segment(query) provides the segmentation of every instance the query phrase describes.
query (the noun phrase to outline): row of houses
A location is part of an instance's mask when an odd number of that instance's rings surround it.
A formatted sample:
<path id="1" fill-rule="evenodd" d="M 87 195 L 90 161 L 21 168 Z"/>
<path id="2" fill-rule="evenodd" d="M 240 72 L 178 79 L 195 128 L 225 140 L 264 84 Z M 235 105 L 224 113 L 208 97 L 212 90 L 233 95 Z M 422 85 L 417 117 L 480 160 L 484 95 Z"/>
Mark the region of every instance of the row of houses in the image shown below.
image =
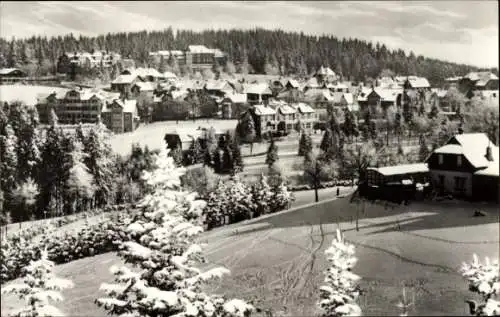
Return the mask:
<path id="1" fill-rule="evenodd" d="M 456 134 L 444 145 L 434 150 L 425 161 L 421 163 L 382 167 L 372 167 L 367 169 L 365 181 L 368 186 L 374 189 L 378 189 L 394 183 L 402 184 L 406 182 L 425 184 L 432 184 L 438 194 L 443 195 L 449 194 L 459 198 L 492 201 L 498 201 L 499 193 L 499 148 L 483 133 Z"/>

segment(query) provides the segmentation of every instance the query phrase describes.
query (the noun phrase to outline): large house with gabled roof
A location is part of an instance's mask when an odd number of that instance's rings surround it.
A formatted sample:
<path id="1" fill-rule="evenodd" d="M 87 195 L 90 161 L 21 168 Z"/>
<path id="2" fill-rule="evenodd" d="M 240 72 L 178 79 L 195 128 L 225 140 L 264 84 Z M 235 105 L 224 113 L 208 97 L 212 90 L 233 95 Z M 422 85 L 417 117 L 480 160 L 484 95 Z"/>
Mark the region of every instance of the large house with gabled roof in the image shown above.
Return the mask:
<path id="1" fill-rule="evenodd" d="M 434 150 L 432 154 L 426 160 L 434 186 L 442 193 L 448 193 L 460 197 L 481 200 L 496 200 L 499 196 L 498 186 L 499 178 L 499 148 L 483 133 L 466 133 L 455 135 L 444 145 Z"/>

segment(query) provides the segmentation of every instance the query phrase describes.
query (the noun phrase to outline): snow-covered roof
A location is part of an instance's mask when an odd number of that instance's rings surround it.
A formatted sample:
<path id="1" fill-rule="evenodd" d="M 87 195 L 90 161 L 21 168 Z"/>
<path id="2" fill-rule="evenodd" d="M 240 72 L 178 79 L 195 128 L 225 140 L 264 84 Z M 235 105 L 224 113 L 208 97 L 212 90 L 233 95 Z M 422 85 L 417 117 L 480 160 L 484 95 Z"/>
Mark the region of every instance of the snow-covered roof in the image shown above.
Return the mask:
<path id="1" fill-rule="evenodd" d="M 163 73 L 163 77 L 167 79 L 176 79 L 177 77 L 174 73 L 167 71 Z"/>
<path id="2" fill-rule="evenodd" d="M 430 85 L 427 79 L 423 77 L 412 76 L 408 76 L 408 81 L 411 87 L 414 88 L 429 88 L 430 86 Z"/>
<path id="3" fill-rule="evenodd" d="M 491 164 L 486 168 L 478 171 L 474 173 L 475 175 L 494 176 L 499 177 L 499 165 L 497 161 L 495 164 Z"/>
<path id="4" fill-rule="evenodd" d="M 358 95 L 357 96 L 357 100 L 360 101 L 367 101 L 367 98 L 370 93 L 371 93 L 372 89 L 367 87 L 362 87 L 362 88 Z"/>
<path id="5" fill-rule="evenodd" d="M 227 81 L 221 80 L 208 80 L 205 86 L 205 89 L 210 90 L 222 90 L 227 89 L 229 85 Z"/>
<path id="6" fill-rule="evenodd" d="M 316 73 L 316 75 L 329 76 L 334 76 L 336 75 L 335 72 L 328 67 L 325 67 L 321 66 L 319 70 Z"/>
<path id="7" fill-rule="evenodd" d="M 307 104 L 303 103 L 297 103 L 299 104 L 294 104 L 291 106 L 298 110 L 302 113 L 314 113 L 315 111 L 312 107 Z"/>
<path id="8" fill-rule="evenodd" d="M 13 72 L 16 71 L 18 71 L 23 73 L 25 73 L 20 70 L 21 69 L 15 68 L 4 68 L 0 69 L 0 75 L 8 75 Z"/>
<path id="9" fill-rule="evenodd" d="M 136 78 L 137 76 L 133 74 L 129 75 L 119 75 L 116 79 L 112 81 L 112 84 L 129 84 L 133 82 Z"/>
<path id="10" fill-rule="evenodd" d="M 226 97 L 228 99 L 232 102 L 235 103 L 246 103 L 247 101 L 247 95 L 245 94 L 240 94 L 236 93 L 234 94 L 227 94 Z"/>
<path id="11" fill-rule="evenodd" d="M 289 79 L 285 85 L 285 87 L 288 83 L 289 84 L 294 88 L 299 88 L 300 86 L 297 80 L 291 79 Z"/>
<path id="12" fill-rule="evenodd" d="M 245 93 L 249 94 L 266 95 L 272 95 L 272 92 L 269 87 L 268 84 L 264 83 L 257 83 L 259 84 L 254 84 L 246 85 L 245 88 Z"/>
<path id="13" fill-rule="evenodd" d="M 210 49 L 203 45 L 190 45 L 189 44 L 188 49 L 191 53 L 213 53 L 215 52 L 211 49 Z"/>
<path id="14" fill-rule="evenodd" d="M 51 87 L 31 85 L 19 85 L 15 84 L 13 85 L 0 85 L 0 101 L 10 103 L 16 101 L 20 101 L 29 106 L 35 106 L 36 104 L 45 102 L 46 97 L 47 97 L 53 93 L 64 96 L 68 89 L 59 87 Z"/>
<path id="15" fill-rule="evenodd" d="M 304 87 L 315 88 L 319 88 L 320 85 L 319 84 L 316 78 L 315 77 L 308 79 Z"/>
<path id="16" fill-rule="evenodd" d="M 447 144 L 434 150 L 434 153 L 443 154 L 457 154 L 455 155 L 463 154 L 463 150 L 461 145 L 453 144 Z"/>
<path id="17" fill-rule="evenodd" d="M 348 105 L 350 105 L 354 103 L 354 98 L 352 93 L 344 93 L 343 96 L 346 101 Z"/>
<path id="18" fill-rule="evenodd" d="M 275 110 L 270 107 L 268 107 L 264 105 L 256 105 L 254 106 L 255 112 L 255 114 L 260 116 L 261 115 L 272 115 L 276 114 Z"/>
<path id="19" fill-rule="evenodd" d="M 123 108 L 123 112 L 134 113 L 138 112 L 137 111 L 137 100 L 128 100 L 116 99 L 112 101 L 114 102 L 112 103 L 117 104 Z"/>
<path id="20" fill-rule="evenodd" d="M 298 111 L 294 108 L 288 105 L 280 105 L 277 109 L 280 113 L 285 115 L 288 114 L 293 114 L 297 112 Z"/>
<path id="21" fill-rule="evenodd" d="M 492 152 L 495 164 L 498 164 L 498 157 L 499 151 L 498 147 L 491 142 L 488 137 L 485 133 L 465 133 L 456 135 L 448 142 L 450 142 L 454 139 L 462 146 L 462 150 L 464 155 L 467 159 L 473 166 L 477 168 L 486 167 L 492 163 L 485 158 L 486 149 L 489 145 L 492 149 Z"/>
<path id="22" fill-rule="evenodd" d="M 385 176 L 397 175 L 406 174 L 420 173 L 424 173 L 429 171 L 428 167 L 426 163 L 416 163 L 412 164 L 406 164 L 393 166 L 389 166 L 376 168 L 371 167 L 367 169 L 376 171 Z"/>
<path id="23" fill-rule="evenodd" d="M 478 82 L 486 84 L 489 80 L 498 80 L 498 77 L 494 74 L 492 72 L 486 71 L 482 71 L 484 72 L 471 72 L 464 76 L 464 78 L 466 78 L 472 81 L 478 81 Z"/>

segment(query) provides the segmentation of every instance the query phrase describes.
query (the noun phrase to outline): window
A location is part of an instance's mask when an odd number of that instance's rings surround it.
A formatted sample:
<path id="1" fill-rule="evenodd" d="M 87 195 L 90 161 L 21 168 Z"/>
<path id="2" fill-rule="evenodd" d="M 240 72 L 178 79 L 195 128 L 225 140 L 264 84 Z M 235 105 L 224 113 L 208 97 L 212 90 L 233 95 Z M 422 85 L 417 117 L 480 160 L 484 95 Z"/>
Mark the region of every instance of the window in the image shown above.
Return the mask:
<path id="1" fill-rule="evenodd" d="M 462 156 L 458 155 L 460 156 L 457 156 L 457 167 L 461 167 L 462 165 Z"/>
<path id="2" fill-rule="evenodd" d="M 443 164 L 444 160 L 444 158 L 442 154 L 439 154 L 438 157 L 438 164 L 441 165 Z"/>

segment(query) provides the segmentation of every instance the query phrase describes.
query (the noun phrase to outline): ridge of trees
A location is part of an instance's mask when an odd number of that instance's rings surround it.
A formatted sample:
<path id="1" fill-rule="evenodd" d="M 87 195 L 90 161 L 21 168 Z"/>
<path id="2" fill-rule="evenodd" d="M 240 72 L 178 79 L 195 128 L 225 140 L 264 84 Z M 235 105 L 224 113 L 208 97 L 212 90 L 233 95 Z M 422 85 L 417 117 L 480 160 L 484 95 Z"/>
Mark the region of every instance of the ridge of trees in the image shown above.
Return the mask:
<path id="1" fill-rule="evenodd" d="M 159 31 L 123 32 L 90 37 L 69 35 L 54 37 L 33 36 L 25 39 L 10 39 L 0 38 L 0 67 L 23 67 L 34 73 L 55 73 L 58 58 L 65 52 L 105 50 L 120 53 L 123 58 L 130 58 L 136 61 L 136 66 L 150 66 L 149 51 L 183 49 L 192 44 L 202 44 L 209 47 L 218 48 L 227 53 L 228 65 L 216 65 L 215 69 L 231 68 L 243 73 L 250 72 L 286 75 L 293 74 L 310 75 L 323 65 L 330 67 L 345 79 L 358 81 L 376 77 L 385 69 L 390 69 L 397 74 L 422 76 L 428 78 L 432 85 L 438 85 L 447 77 L 461 75 L 480 69 L 474 66 L 449 62 L 405 52 L 403 49 L 391 50 L 381 43 L 374 43 L 353 38 L 338 38 L 332 35 L 318 36 L 280 30 L 268 30 L 260 28 L 248 30 L 206 30 L 199 32 L 188 30 L 178 30 L 174 32 L 171 28 Z M 165 68 L 165 61 L 157 68 Z M 498 69 L 489 69 L 498 75 Z"/>

